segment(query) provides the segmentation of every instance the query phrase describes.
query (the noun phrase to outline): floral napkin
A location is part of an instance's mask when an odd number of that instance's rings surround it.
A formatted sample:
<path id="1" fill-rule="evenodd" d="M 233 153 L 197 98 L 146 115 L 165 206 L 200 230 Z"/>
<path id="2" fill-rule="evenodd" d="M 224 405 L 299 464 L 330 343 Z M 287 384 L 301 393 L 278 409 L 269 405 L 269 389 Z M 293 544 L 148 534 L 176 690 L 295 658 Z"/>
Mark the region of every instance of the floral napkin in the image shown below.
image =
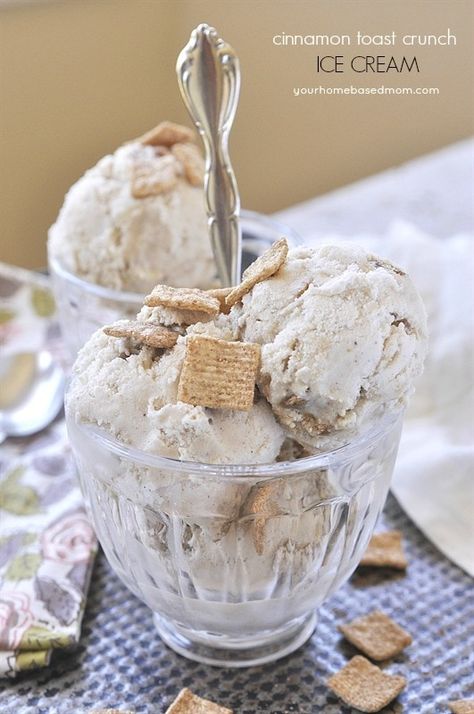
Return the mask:
<path id="1" fill-rule="evenodd" d="M 0 447 L 0 676 L 11 676 L 20 671 L 47 665 L 54 649 L 69 647 L 78 642 L 88 586 L 96 549 L 96 539 L 85 514 L 81 494 L 77 484 L 63 419 L 59 418 L 40 434 L 25 438 L 7 439 Z M 0 354 L 10 354 L 47 348 L 59 360 L 65 363 L 58 326 L 54 319 L 55 307 L 46 277 L 0 264 Z"/>

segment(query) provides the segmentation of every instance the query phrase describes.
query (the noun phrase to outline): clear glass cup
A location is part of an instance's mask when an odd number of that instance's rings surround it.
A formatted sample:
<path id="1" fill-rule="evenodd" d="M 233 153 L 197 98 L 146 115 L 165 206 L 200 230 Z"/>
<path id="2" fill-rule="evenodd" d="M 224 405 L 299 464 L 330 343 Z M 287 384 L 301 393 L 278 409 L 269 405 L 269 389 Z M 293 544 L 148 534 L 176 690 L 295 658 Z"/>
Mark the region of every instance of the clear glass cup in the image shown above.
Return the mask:
<path id="1" fill-rule="evenodd" d="M 188 658 L 216 666 L 241 667 L 271 662 L 294 651 L 310 637 L 316 625 L 318 607 L 351 575 L 363 555 L 388 491 L 400 437 L 402 414 L 387 414 L 371 431 L 339 449 L 295 461 L 263 465 L 213 465 L 183 462 L 142 452 L 126 446 L 98 428 L 74 422 L 71 408 L 67 414 L 68 430 L 88 511 L 110 565 L 133 593 L 151 608 L 158 633 L 167 645 Z"/>
<path id="2" fill-rule="evenodd" d="M 122 318 L 134 318 L 142 306 L 144 294 L 114 290 L 87 281 L 67 271 L 53 256 L 49 254 L 48 261 L 62 334 L 70 355 L 74 359 L 79 349 L 98 328 Z M 242 264 L 243 270 L 276 240 L 284 234 L 292 245 L 299 242 L 297 234 L 289 227 L 261 214 L 242 210 L 241 217 L 243 257 Z"/>

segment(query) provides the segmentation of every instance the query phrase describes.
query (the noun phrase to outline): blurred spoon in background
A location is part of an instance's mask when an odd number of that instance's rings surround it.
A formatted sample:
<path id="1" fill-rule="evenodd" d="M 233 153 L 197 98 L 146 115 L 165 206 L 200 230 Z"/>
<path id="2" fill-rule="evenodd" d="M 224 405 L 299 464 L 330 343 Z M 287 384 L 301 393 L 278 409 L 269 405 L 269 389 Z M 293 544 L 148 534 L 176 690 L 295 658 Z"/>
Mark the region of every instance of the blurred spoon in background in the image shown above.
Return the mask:
<path id="1" fill-rule="evenodd" d="M 26 436 L 41 431 L 56 417 L 63 405 L 65 378 L 63 370 L 48 351 L 42 351 L 35 353 L 21 353 L 0 357 L 0 444 L 9 436 Z"/>

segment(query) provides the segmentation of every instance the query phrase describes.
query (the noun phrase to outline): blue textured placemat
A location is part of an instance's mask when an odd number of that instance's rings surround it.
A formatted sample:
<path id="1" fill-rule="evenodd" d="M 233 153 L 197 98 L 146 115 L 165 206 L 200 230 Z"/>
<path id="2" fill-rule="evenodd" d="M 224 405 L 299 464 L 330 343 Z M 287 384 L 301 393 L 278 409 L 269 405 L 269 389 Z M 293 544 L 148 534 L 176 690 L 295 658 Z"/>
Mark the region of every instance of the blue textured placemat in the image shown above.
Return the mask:
<path id="1" fill-rule="evenodd" d="M 154 630 L 150 611 L 126 589 L 111 571 L 103 556 L 99 556 L 95 569 L 79 648 L 73 653 L 60 653 L 48 668 L 35 674 L 22 674 L 14 681 L 0 681 L 0 714 L 83 714 L 93 708 L 112 707 L 135 710 L 138 714 L 162 714 L 181 688 L 187 686 L 200 695 L 233 709 L 235 714 L 314 714 L 348 714 L 354 710 L 342 705 L 327 689 L 324 683 L 329 674 L 341 667 L 356 651 L 341 639 L 336 626 L 375 608 L 383 609 L 412 634 L 414 643 L 406 652 L 387 664 L 386 671 L 405 674 L 409 684 L 395 704 L 383 712 L 419 714 L 448 712 L 447 701 L 474 696 L 474 589 L 471 579 L 439 553 L 408 520 L 394 499 L 389 497 L 381 526 L 402 529 L 410 565 L 406 575 L 384 571 L 357 574 L 321 608 L 318 627 L 313 637 L 302 649 L 277 663 L 244 670 L 221 670 L 185 660 L 164 647 Z"/>

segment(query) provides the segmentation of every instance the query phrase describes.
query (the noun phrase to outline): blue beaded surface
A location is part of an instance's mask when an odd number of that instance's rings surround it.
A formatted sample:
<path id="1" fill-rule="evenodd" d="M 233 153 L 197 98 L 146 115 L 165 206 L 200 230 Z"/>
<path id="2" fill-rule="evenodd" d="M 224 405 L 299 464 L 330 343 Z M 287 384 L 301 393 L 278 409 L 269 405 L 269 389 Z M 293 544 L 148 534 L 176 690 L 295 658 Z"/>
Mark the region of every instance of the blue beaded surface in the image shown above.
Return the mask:
<path id="1" fill-rule="evenodd" d="M 168 649 L 156 635 L 150 610 L 130 593 L 110 569 L 103 555 L 99 555 L 93 574 L 80 644 L 74 652 L 56 654 L 49 668 L 18 676 L 15 680 L 0 680 L 0 714 L 85 714 L 95 708 L 129 709 L 139 714 L 162 714 L 183 686 L 187 686 L 196 693 L 231 709 L 236 714 L 350 714 L 356 711 L 342 704 L 325 686 L 325 680 L 358 652 L 339 635 L 337 625 L 376 609 L 382 609 L 412 634 L 414 642 L 404 653 L 382 665 L 387 672 L 406 675 L 408 686 L 395 703 L 384 709 L 384 713 L 434 714 L 448 712 L 447 701 L 474 697 L 474 587 L 471 579 L 441 554 L 413 525 L 390 495 L 378 529 L 396 528 L 402 530 L 409 563 L 407 574 L 385 570 L 359 571 L 320 609 L 318 627 L 310 641 L 297 652 L 275 663 L 256 668 L 222 670 L 186 660 Z"/>

